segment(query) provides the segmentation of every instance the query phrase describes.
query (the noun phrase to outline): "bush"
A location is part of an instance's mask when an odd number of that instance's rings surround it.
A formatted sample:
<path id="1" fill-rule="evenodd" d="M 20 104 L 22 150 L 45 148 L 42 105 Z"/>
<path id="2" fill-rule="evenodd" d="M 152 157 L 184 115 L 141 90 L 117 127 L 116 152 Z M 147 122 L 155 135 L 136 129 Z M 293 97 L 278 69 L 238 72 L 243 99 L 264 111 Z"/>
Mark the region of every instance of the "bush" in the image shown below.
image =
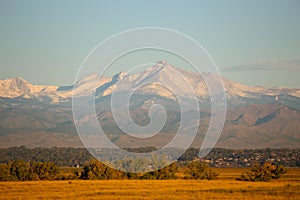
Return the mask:
<path id="1" fill-rule="evenodd" d="M 184 171 L 185 177 L 185 179 L 205 180 L 212 180 L 217 178 L 218 174 L 218 173 L 210 169 L 207 164 L 204 163 L 199 161 L 192 161 L 186 166 Z"/>
<path id="2" fill-rule="evenodd" d="M 271 180 L 273 179 L 277 179 L 281 177 L 281 175 L 286 173 L 286 171 L 282 165 L 279 165 L 275 166 L 268 162 L 267 162 L 262 165 L 255 164 L 253 168 L 249 171 L 241 175 L 241 177 L 237 179 L 243 181 L 251 181 L 255 182 L 260 181 L 266 182 Z"/>
<path id="3" fill-rule="evenodd" d="M 140 177 L 140 179 L 149 179 L 162 180 L 177 179 L 176 172 L 178 171 L 178 167 L 176 162 L 173 162 L 173 163 L 165 167 L 155 171 L 145 173 L 145 174 Z"/>

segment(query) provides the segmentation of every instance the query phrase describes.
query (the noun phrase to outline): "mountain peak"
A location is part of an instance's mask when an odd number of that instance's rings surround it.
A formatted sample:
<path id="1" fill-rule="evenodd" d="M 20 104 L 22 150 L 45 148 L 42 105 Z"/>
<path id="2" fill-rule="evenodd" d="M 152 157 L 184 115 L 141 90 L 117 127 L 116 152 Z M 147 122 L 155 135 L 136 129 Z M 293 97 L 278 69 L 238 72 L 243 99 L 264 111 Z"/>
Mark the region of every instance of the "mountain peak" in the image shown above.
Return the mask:
<path id="1" fill-rule="evenodd" d="M 26 80 L 18 76 L 14 78 L 12 79 L 14 80 L 19 81 L 28 82 Z"/>
<path id="2" fill-rule="evenodd" d="M 156 62 L 156 63 L 153 67 L 157 69 L 157 67 L 160 67 L 161 69 L 166 68 L 174 68 L 174 67 L 170 65 L 167 61 L 163 60 L 161 61 Z"/>
<path id="3" fill-rule="evenodd" d="M 29 85 L 32 85 L 29 82 L 24 79 L 20 77 L 17 77 L 9 79 L 1 80 L 1 83 L 6 85 L 9 86 L 14 87 L 12 86 L 17 87 L 19 88 L 22 87 Z"/>
<path id="4" fill-rule="evenodd" d="M 120 72 L 114 75 L 112 79 L 113 81 L 117 81 L 124 78 L 125 75 L 126 77 L 127 73 L 123 71 Z"/>
<path id="5" fill-rule="evenodd" d="M 4 84 L 4 83 L 9 84 L 14 83 L 18 83 L 29 84 L 29 82 L 22 78 L 17 76 L 18 77 L 15 77 L 13 78 L 0 80 L 0 82 Z"/>
<path id="6" fill-rule="evenodd" d="M 161 61 L 157 61 L 154 66 L 150 67 L 149 70 L 152 71 L 158 71 L 156 72 L 160 71 L 171 70 L 177 69 L 176 68 L 170 65 L 167 61 L 163 60 Z"/>
<path id="7" fill-rule="evenodd" d="M 12 98 L 17 97 L 21 95 L 26 93 L 30 93 L 30 90 L 31 84 L 25 80 L 19 77 L 15 77 L 15 78 L 3 80 L 0 83 L 0 90 L 1 88 L 0 96 L 3 97 L 7 97 Z"/>
<path id="8" fill-rule="evenodd" d="M 157 60 L 156 65 L 170 65 L 164 60 L 160 60 L 162 61 L 158 61 Z"/>

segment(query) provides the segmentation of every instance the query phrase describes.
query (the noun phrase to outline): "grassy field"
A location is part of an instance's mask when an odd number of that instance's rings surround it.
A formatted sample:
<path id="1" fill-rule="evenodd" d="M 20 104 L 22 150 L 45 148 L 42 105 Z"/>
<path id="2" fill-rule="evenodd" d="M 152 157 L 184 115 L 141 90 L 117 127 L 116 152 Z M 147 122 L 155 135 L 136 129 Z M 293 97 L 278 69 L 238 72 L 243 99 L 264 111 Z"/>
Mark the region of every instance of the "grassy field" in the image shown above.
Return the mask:
<path id="1" fill-rule="evenodd" d="M 0 199 L 178 199 L 182 200 L 187 199 L 260 199 L 300 199 L 300 169 L 288 169 L 288 173 L 279 180 L 268 182 L 242 182 L 234 180 L 246 169 L 214 169 L 220 173 L 219 180 L 209 181 L 175 180 L 156 181 L 154 180 L 120 180 L 86 181 L 82 180 L 68 181 L 41 181 L 19 182 L 0 182 Z"/>

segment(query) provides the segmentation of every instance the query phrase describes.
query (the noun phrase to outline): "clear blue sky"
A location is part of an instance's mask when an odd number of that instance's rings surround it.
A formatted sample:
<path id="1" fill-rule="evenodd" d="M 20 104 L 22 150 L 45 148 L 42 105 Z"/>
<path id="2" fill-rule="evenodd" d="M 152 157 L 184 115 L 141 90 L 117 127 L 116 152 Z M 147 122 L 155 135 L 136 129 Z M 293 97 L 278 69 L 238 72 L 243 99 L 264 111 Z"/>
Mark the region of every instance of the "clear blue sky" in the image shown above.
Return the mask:
<path id="1" fill-rule="evenodd" d="M 213 0 L 209 1 L 189 0 L 185 1 L 167 0 L 136 1 L 132 0 L 83 1 L 75 0 L 48 1 L 42 0 L 30 1 L 0 0 L 0 79 L 20 76 L 29 81 L 36 84 L 44 84 L 67 85 L 73 82 L 78 68 L 82 61 L 93 47 L 108 37 L 121 31 L 133 28 L 153 26 L 175 29 L 192 37 L 205 47 L 221 70 L 223 75 L 228 78 L 251 85 L 283 86 L 300 87 L 300 45 L 300 1 L 252 0 L 247 1 Z"/>

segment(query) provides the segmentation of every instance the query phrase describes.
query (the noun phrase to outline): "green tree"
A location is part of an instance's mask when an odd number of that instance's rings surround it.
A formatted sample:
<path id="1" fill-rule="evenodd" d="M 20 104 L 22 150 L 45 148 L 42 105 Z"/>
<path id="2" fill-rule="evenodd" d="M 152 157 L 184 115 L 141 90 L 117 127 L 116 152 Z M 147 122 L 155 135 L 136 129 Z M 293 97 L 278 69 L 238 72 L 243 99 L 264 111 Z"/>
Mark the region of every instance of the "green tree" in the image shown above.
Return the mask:
<path id="1" fill-rule="evenodd" d="M 10 173 L 10 165 L 8 164 L 0 164 L 0 181 L 9 181 L 13 180 L 13 178 Z"/>
<path id="2" fill-rule="evenodd" d="M 266 162 L 262 165 L 255 164 L 251 170 L 241 175 L 241 177 L 237 179 L 243 181 L 254 181 L 252 182 L 262 181 L 266 182 L 271 180 L 273 179 L 277 179 L 281 177 L 281 175 L 286 173 L 286 171 L 282 165 L 279 165 L 275 166 L 268 162 Z"/>
<path id="3" fill-rule="evenodd" d="M 51 162 L 32 162 L 30 166 L 30 171 L 31 179 L 34 180 L 36 179 L 36 174 L 38 178 L 40 180 L 53 180 L 56 176 L 58 173 L 58 168 L 56 164 Z"/>
<path id="4" fill-rule="evenodd" d="M 16 161 L 9 163 L 0 165 L 0 181 L 16 181 L 37 180 L 51 180 L 55 179 L 55 178 L 58 173 L 58 168 L 56 164 L 47 162 L 43 163 L 44 162 L 27 162 L 19 160 L 20 161 Z"/>
<path id="5" fill-rule="evenodd" d="M 133 172 L 148 171 L 150 166 L 151 165 L 149 160 L 145 158 L 125 158 L 127 159 L 116 161 L 114 164 L 115 167 L 122 170 L 123 171 Z"/>
<path id="6" fill-rule="evenodd" d="M 184 170 L 185 178 L 188 179 L 193 179 L 200 180 L 198 179 L 204 180 L 202 179 L 208 180 L 212 180 L 217 178 L 218 175 L 219 174 L 209 168 L 208 165 L 202 162 L 198 161 L 192 161 L 186 166 Z"/>
<path id="7" fill-rule="evenodd" d="M 13 161 L 10 165 L 10 173 L 11 175 L 13 180 L 17 180 L 24 181 L 29 179 L 29 171 L 30 167 L 29 164 L 24 161 L 20 160 L 18 161 Z"/>
<path id="8" fill-rule="evenodd" d="M 122 173 L 107 166 L 99 161 L 95 159 L 92 159 L 92 160 L 85 164 L 82 171 L 80 178 L 83 179 L 97 180 L 114 179 L 120 179 L 124 176 L 123 175 Z"/>

